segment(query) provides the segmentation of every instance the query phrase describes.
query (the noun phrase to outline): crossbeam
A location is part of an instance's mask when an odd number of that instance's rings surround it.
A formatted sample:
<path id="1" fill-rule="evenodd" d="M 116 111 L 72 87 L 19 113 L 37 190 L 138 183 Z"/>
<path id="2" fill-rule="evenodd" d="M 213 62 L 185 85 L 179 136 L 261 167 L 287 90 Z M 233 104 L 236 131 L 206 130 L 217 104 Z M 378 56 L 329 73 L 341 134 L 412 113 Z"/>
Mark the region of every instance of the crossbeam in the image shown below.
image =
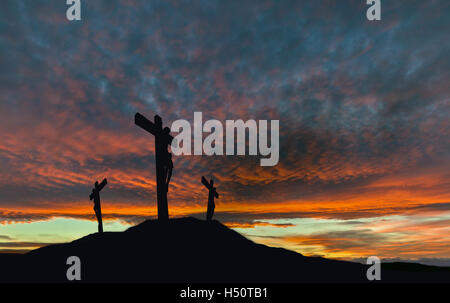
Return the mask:
<path id="1" fill-rule="evenodd" d="M 100 192 L 107 184 L 107 179 L 105 178 L 99 185 L 95 187 L 89 197 L 91 201 L 93 198 L 94 200 L 95 195 L 100 193 Z"/>
<path id="2" fill-rule="evenodd" d="M 213 190 L 214 192 L 215 197 L 218 198 L 219 198 L 219 195 L 216 190 L 213 186 L 213 184 L 210 184 L 206 179 L 204 176 L 202 176 L 201 181 L 204 186 L 209 190 Z"/>
<path id="3" fill-rule="evenodd" d="M 162 136 L 170 145 L 174 137 L 169 134 L 164 134 L 162 131 L 162 120 L 160 116 L 156 115 L 155 114 L 154 120 L 155 118 L 155 123 L 152 122 L 145 117 L 139 113 L 135 113 L 135 124 L 150 133 L 155 136 Z"/>

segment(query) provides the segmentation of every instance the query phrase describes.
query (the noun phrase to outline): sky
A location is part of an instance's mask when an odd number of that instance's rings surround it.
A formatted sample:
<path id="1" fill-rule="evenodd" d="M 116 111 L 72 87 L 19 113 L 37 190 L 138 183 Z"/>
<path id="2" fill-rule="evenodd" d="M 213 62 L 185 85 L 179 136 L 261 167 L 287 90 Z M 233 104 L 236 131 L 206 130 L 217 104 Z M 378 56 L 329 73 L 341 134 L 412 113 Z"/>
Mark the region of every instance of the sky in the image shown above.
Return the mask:
<path id="1" fill-rule="evenodd" d="M 216 202 L 215 218 L 258 243 L 288 248 L 303 254 L 356 261 L 372 255 L 385 259 L 417 260 L 426 263 L 450 266 L 450 56 L 450 2 L 443 0 L 382 1 L 382 21 L 367 21 L 365 0 L 272 1 L 170 0 L 106 0 L 82 1 L 82 20 L 69 22 L 66 18 L 67 1 L 25 0 L 2 0 L 0 7 L 0 252 L 22 252 L 52 243 L 67 242 L 96 231 L 96 221 L 89 195 L 95 181 L 108 177 L 108 184 L 101 194 L 105 231 L 120 231 L 156 215 L 154 140 L 150 135 L 134 125 L 134 113 L 139 112 L 150 118 L 159 113 L 168 127 L 177 119 L 193 120 L 194 112 L 202 111 L 204 120 L 280 120 L 280 162 L 274 167 L 260 167 L 258 156 L 176 156 L 168 198 L 170 215 L 205 217 L 208 192 L 200 182 L 201 175 L 214 178 L 220 197 Z"/>

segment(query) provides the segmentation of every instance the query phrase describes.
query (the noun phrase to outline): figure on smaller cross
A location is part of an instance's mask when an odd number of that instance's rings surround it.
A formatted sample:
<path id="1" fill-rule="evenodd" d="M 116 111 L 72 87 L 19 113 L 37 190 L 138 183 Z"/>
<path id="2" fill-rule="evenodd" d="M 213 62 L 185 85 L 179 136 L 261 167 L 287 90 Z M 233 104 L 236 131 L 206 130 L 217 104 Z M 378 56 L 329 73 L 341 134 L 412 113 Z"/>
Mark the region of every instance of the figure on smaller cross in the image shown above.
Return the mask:
<path id="1" fill-rule="evenodd" d="M 165 182 L 166 192 L 168 192 L 169 188 L 169 184 L 171 179 L 173 168 L 172 154 L 167 152 L 164 166 L 164 170 Z"/>
<path id="2" fill-rule="evenodd" d="M 163 166 L 164 170 L 164 181 L 167 193 L 169 189 L 169 184 L 171 179 L 173 168 L 172 154 L 168 152 L 167 148 L 170 143 L 171 142 L 164 142 L 165 146 L 167 143 L 167 147 L 164 148 L 165 153 L 164 158 L 164 162 Z M 167 127 L 165 127 L 163 131 L 164 135 L 166 135 L 166 138 L 169 138 L 171 129 Z"/>
<path id="3" fill-rule="evenodd" d="M 214 198 L 219 198 L 219 194 L 217 192 L 215 187 L 214 186 L 214 182 L 211 178 L 209 184 L 205 177 L 202 176 L 201 181 L 204 185 L 209 191 L 208 202 L 206 218 L 207 221 L 211 221 L 214 214 L 215 207 Z"/>
<path id="4" fill-rule="evenodd" d="M 94 200 L 94 206 L 93 208 L 95 212 L 98 222 L 98 232 L 101 233 L 103 232 L 102 217 L 100 199 L 100 191 L 105 187 L 107 183 L 107 179 L 106 178 L 99 184 L 96 180 L 93 190 L 92 188 L 92 192 L 89 196 L 90 200 Z"/>

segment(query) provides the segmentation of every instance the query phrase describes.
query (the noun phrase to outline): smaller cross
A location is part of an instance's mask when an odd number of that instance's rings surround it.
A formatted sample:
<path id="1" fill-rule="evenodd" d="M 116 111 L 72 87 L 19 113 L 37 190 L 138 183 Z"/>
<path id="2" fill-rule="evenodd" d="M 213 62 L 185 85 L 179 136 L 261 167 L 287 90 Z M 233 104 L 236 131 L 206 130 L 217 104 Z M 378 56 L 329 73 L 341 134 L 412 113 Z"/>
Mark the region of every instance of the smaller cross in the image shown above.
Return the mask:
<path id="1" fill-rule="evenodd" d="M 100 192 L 107 184 L 107 180 L 106 178 L 99 184 L 96 180 L 93 190 L 92 188 L 92 192 L 89 196 L 90 200 L 94 200 L 94 209 L 98 222 L 98 232 L 101 233 L 103 232 L 102 217 L 100 199 Z"/>
<path id="2" fill-rule="evenodd" d="M 212 220 L 215 208 L 214 198 L 219 198 L 219 194 L 217 192 L 215 187 L 214 186 L 214 182 L 211 178 L 209 184 L 205 177 L 202 176 L 201 181 L 205 187 L 209 190 L 208 202 L 206 220 L 208 221 Z"/>

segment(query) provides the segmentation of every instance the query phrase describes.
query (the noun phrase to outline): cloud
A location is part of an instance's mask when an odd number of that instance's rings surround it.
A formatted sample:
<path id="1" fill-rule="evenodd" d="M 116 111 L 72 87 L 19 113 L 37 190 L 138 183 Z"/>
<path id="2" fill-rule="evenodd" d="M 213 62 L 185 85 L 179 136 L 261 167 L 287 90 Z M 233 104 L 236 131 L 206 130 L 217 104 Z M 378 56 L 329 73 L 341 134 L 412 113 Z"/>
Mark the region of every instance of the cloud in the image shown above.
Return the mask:
<path id="1" fill-rule="evenodd" d="M 314 246 L 325 246 L 324 252 L 328 253 L 339 253 L 343 251 L 353 251 L 361 249 L 367 250 L 376 243 L 385 241 L 388 239 L 386 235 L 374 233 L 369 230 L 361 230 L 353 230 L 329 232 L 325 234 L 315 234 L 307 236 L 297 236 L 285 237 L 284 240 L 291 242 L 296 242 L 297 245 Z"/>
<path id="2" fill-rule="evenodd" d="M 15 248 L 35 248 L 50 245 L 54 243 L 35 242 L 0 242 L 0 249 L 5 248 L 10 248 L 8 249 Z"/>
<path id="3" fill-rule="evenodd" d="M 294 224 L 290 223 L 274 223 L 264 222 L 254 221 L 250 223 L 230 222 L 225 222 L 226 226 L 230 228 L 253 228 L 257 226 L 266 226 L 280 228 L 290 227 L 295 226 Z"/>

